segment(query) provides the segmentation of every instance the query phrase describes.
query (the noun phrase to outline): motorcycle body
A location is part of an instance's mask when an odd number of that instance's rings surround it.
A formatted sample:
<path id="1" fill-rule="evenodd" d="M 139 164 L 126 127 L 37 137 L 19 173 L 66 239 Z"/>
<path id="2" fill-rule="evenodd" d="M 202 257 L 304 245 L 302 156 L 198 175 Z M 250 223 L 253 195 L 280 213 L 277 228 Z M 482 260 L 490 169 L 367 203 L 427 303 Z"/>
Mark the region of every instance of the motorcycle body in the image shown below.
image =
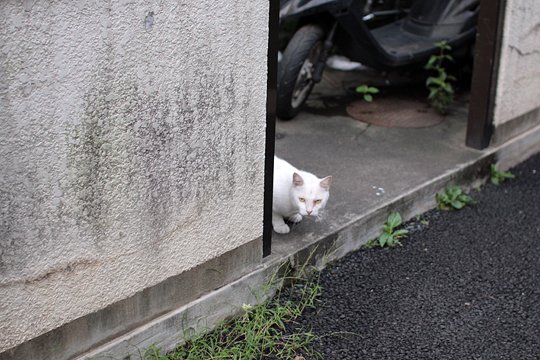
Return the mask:
<path id="1" fill-rule="evenodd" d="M 427 61 L 431 55 L 439 51 L 436 42 L 445 41 L 452 47 L 452 56 L 458 61 L 471 55 L 476 32 L 476 25 L 479 8 L 479 0 L 414 0 L 410 1 L 388 0 L 289 0 L 281 3 L 280 12 L 280 25 L 287 23 L 295 23 L 294 33 L 284 50 L 278 68 L 278 85 L 277 116 L 284 120 L 293 119 L 307 99 L 314 85 L 321 80 L 328 56 L 334 47 L 350 59 L 377 70 L 386 71 L 398 69 L 421 68 Z"/>

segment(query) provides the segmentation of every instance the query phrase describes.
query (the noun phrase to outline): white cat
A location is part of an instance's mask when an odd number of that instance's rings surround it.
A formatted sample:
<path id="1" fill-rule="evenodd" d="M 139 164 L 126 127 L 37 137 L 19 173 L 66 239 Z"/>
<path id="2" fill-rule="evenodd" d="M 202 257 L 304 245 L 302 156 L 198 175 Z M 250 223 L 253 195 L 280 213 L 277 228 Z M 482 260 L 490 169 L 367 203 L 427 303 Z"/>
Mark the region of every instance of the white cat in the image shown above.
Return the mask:
<path id="1" fill-rule="evenodd" d="M 274 161 L 273 200 L 272 225 L 275 232 L 282 234 L 287 234 L 290 230 L 289 226 L 285 223 L 284 218 L 294 223 L 298 223 L 302 220 L 302 216 L 317 216 L 320 210 L 324 208 L 329 197 L 329 190 L 332 179 L 331 175 L 321 179 L 310 173 L 299 170 L 287 162 L 275 156 Z"/>

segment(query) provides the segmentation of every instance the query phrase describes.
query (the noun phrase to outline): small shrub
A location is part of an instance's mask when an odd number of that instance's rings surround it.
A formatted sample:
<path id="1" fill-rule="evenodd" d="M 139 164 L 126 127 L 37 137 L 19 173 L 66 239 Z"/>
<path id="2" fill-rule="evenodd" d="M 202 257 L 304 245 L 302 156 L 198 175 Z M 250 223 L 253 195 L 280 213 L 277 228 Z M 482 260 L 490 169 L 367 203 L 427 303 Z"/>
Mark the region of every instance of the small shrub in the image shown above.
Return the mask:
<path id="1" fill-rule="evenodd" d="M 379 89 L 375 87 L 371 87 L 367 85 L 364 84 L 357 87 L 356 88 L 356 92 L 359 93 L 363 95 L 363 99 L 367 102 L 372 102 L 373 100 L 373 95 L 379 93 Z"/>
<path id="2" fill-rule="evenodd" d="M 498 185 L 508 179 L 511 179 L 516 177 L 509 171 L 505 171 L 507 172 L 497 170 L 495 165 L 491 164 L 491 171 L 490 180 L 492 184 L 497 185 Z"/>
<path id="3" fill-rule="evenodd" d="M 474 204 L 475 200 L 470 196 L 464 193 L 460 186 L 451 186 L 446 189 L 436 194 L 436 199 L 438 206 L 439 210 L 447 210 L 454 209 L 458 210 L 469 204 Z"/>

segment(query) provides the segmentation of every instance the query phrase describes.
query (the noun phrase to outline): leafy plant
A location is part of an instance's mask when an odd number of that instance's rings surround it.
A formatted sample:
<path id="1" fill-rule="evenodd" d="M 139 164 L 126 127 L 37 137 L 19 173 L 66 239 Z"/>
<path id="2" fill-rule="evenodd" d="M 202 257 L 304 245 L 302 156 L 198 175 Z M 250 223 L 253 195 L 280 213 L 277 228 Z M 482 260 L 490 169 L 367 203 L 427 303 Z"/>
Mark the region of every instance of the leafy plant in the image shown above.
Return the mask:
<path id="1" fill-rule="evenodd" d="M 439 210 L 461 209 L 465 206 L 469 204 L 474 204 L 475 200 L 470 196 L 464 193 L 460 186 L 451 186 L 442 191 L 436 194 L 436 199 L 438 206 Z"/>
<path id="2" fill-rule="evenodd" d="M 429 224 L 429 220 L 428 220 L 422 215 L 416 215 L 415 219 L 420 223 L 425 226 L 428 226 Z"/>
<path id="3" fill-rule="evenodd" d="M 169 360 L 169 357 L 165 355 L 161 355 L 161 349 L 155 345 L 151 345 L 144 353 L 142 357 L 143 360 Z"/>
<path id="4" fill-rule="evenodd" d="M 359 93 L 363 95 L 363 99 L 367 102 L 372 102 L 373 100 L 373 94 L 375 94 L 379 93 L 379 89 L 375 87 L 371 87 L 367 85 L 364 84 L 359 86 L 355 89 L 357 93 Z"/>
<path id="5" fill-rule="evenodd" d="M 495 165 L 491 164 L 491 172 L 490 179 L 492 184 L 497 185 L 498 185 L 508 179 L 511 179 L 516 177 L 509 171 L 501 171 L 497 170 Z"/>
<path id="6" fill-rule="evenodd" d="M 400 226 L 402 222 L 401 216 L 398 212 L 394 212 L 389 215 L 387 220 L 383 226 L 383 230 L 377 239 L 373 239 L 369 241 L 366 245 L 367 248 L 372 248 L 378 246 L 382 248 L 386 246 L 393 247 L 397 245 L 402 245 L 399 239 L 403 238 L 408 236 L 408 230 L 402 229 L 396 230 L 396 228 Z"/>
<path id="7" fill-rule="evenodd" d="M 259 359 L 263 358 L 292 359 L 299 354 L 306 354 L 315 359 L 320 358 L 320 354 L 312 352 L 309 345 L 317 338 L 312 332 L 288 333 L 286 326 L 300 316 L 306 308 L 314 306 L 315 300 L 320 293 L 321 289 L 318 281 L 295 279 L 294 284 L 285 292 L 280 292 L 272 299 L 262 304 L 256 305 L 245 304 L 242 306 L 243 314 L 238 318 L 222 323 L 213 331 L 193 337 L 174 351 L 165 355 L 160 354 L 159 349 L 154 346 L 149 348 L 144 354 L 144 360 L 188 360 L 211 359 Z"/>
<path id="8" fill-rule="evenodd" d="M 452 103 L 454 95 L 454 90 L 451 82 L 456 80 L 456 78 L 447 74 L 446 69 L 443 65 L 445 61 L 453 61 L 453 57 L 447 54 L 451 49 L 451 47 L 446 41 L 442 41 L 435 44 L 439 49 L 439 53 L 432 55 L 429 59 L 425 66 L 425 69 L 434 71 L 435 75 L 427 78 L 426 82 L 426 86 L 429 91 L 428 99 L 431 105 L 441 114 L 446 114 L 448 107 Z"/>

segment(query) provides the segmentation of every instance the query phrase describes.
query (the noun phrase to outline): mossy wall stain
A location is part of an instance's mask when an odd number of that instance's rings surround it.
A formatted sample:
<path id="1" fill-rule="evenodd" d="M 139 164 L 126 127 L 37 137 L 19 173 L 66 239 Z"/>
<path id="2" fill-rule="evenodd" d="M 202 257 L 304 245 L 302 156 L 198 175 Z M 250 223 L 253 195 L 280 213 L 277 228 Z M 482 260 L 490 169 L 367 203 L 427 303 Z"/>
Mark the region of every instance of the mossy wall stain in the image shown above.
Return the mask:
<path id="1" fill-rule="evenodd" d="M 232 113 L 238 102 L 234 90 L 234 80 L 231 74 L 215 79 L 201 73 L 199 79 L 200 90 L 192 93 L 185 87 L 178 85 L 171 94 L 157 92 L 145 93 L 134 84 L 126 83 L 119 88 L 108 87 L 98 84 L 86 95 L 84 121 L 72 129 L 68 162 L 74 203 L 78 204 L 77 217 L 80 225 L 99 247 L 116 231 L 115 227 L 130 223 L 145 233 L 151 228 L 152 242 L 157 245 L 173 224 L 187 212 L 195 212 L 198 217 L 209 207 L 222 207 L 226 217 L 226 203 L 235 195 L 238 180 L 253 183 L 255 174 L 239 172 L 235 165 L 240 159 L 237 155 L 250 150 L 250 143 L 246 141 L 247 134 L 240 130 L 243 124 L 227 121 L 227 115 Z M 148 242 L 148 238 L 140 238 L 140 242 Z M 129 219 L 138 218 L 135 225 Z"/>
<path id="2" fill-rule="evenodd" d="M 45 1 L 26 7 L 19 1 L 9 0 L 0 3 L 5 19 L 0 44 L 5 58 L 0 89 L 3 122 L 1 187 L 0 296 L 5 310 L 0 315 L 0 351 L 16 346 L 124 299 L 254 240 L 262 233 L 262 210 L 267 37 L 267 3 L 175 1 L 85 2 Z M 143 26 L 148 13 L 154 13 L 151 32 Z M 81 341 L 103 341 L 91 336 L 80 336 Z M 99 329 L 100 335 L 109 336 L 105 329 Z M 255 265 L 250 259 L 242 268 Z M 32 358 L 52 353 L 41 352 Z"/>

